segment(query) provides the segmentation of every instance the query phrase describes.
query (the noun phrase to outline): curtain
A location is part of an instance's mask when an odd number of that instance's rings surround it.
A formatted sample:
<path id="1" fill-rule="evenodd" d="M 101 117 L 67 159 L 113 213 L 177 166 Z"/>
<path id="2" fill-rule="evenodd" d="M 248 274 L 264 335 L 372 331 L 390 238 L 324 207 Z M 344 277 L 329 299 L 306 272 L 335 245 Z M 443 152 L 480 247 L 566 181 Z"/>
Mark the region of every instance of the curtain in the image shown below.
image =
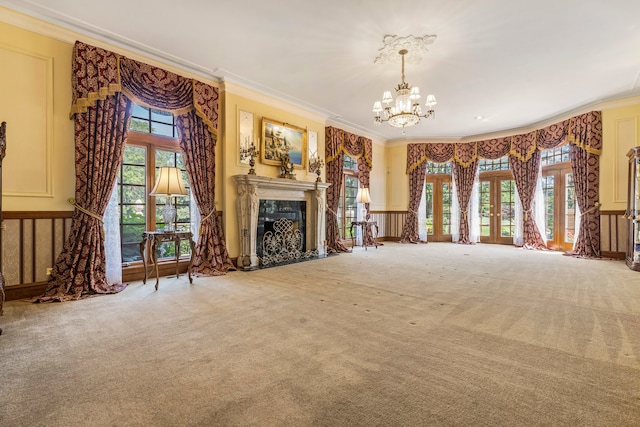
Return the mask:
<path id="1" fill-rule="evenodd" d="M 326 235 L 327 243 L 327 252 L 331 253 L 348 252 L 350 251 L 341 243 L 337 212 L 339 204 L 342 185 L 343 173 L 343 158 L 342 143 L 341 139 L 343 136 L 338 129 L 331 127 L 327 127 L 325 133 L 326 180 L 331 184 L 327 189 Z"/>
<path id="2" fill-rule="evenodd" d="M 327 211 L 326 215 L 327 221 L 326 227 L 327 249 L 328 253 L 350 252 L 341 242 L 340 238 L 337 215 L 343 176 L 343 157 L 345 153 L 357 160 L 358 170 L 358 178 L 361 186 L 369 188 L 370 172 L 372 165 L 372 140 L 345 131 L 328 125 L 325 129 L 325 147 L 326 179 L 331 185 L 327 190 Z M 373 240 L 370 235 L 367 244 L 373 245 Z M 369 204 L 366 204 L 367 212 L 369 211 Z"/>
<path id="3" fill-rule="evenodd" d="M 108 283 L 115 284 L 122 284 L 122 263 L 121 244 L 118 202 L 118 184 L 116 179 L 109 202 L 106 209 L 104 217 L 105 252 L 106 256 L 106 278 Z"/>
<path id="4" fill-rule="evenodd" d="M 132 112 L 132 104 L 122 93 L 117 93 L 102 100 L 97 100 L 94 106 L 87 107 L 85 113 L 75 114 L 76 172 L 76 184 L 74 204 L 76 208 L 73 215 L 70 231 L 62 252 L 58 257 L 54 266 L 45 292 L 33 301 L 39 302 L 76 300 L 90 295 L 116 293 L 125 288 L 123 284 L 110 284 L 106 277 L 106 262 L 102 219 L 110 198 L 124 150 L 124 142 L 127 136 L 129 119 Z"/>
<path id="5" fill-rule="evenodd" d="M 480 193 L 479 189 L 480 185 L 479 180 L 479 168 L 476 168 L 476 175 L 474 181 L 471 195 L 470 206 L 470 234 L 469 238 L 472 243 L 480 242 L 480 215 L 479 211 L 480 199 Z"/>
<path id="6" fill-rule="evenodd" d="M 418 212 L 425 183 L 426 171 L 427 164 L 424 162 L 409 173 L 409 191 L 410 189 L 408 212 L 404 225 L 400 241 L 402 243 L 426 243 L 419 238 Z"/>
<path id="7" fill-rule="evenodd" d="M 180 138 L 180 145 L 182 149 L 193 195 L 198 205 L 201 221 L 198 240 L 195 247 L 195 252 L 192 256 L 192 268 L 194 273 L 204 275 L 219 275 L 235 269 L 227 251 L 220 218 L 216 213 L 215 200 L 215 140 L 202 119 L 193 110 L 178 117 L 176 121 Z"/>
<path id="8" fill-rule="evenodd" d="M 522 204 L 523 214 L 523 247 L 529 249 L 546 249 L 545 241 L 544 243 L 533 213 L 533 203 L 536 186 L 538 181 L 541 152 L 536 149 L 536 132 L 531 132 L 527 134 L 517 135 L 512 138 L 512 146 L 509 157 L 510 163 L 519 197 Z"/>
<path id="9" fill-rule="evenodd" d="M 514 231 L 513 242 L 515 246 L 520 247 L 524 245 L 523 215 L 522 203 L 516 187 L 514 196 L 515 197 L 514 206 L 514 220 L 515 224 L 514 227 Z"/>
<path id="10" fill-rule="evenodd" d="M 543 242 L 546 248 L 547 239 L 546 226 L 546 222 L 545 201 L 542 183 L 542 166 L 540 163 L 539 169 L 534 196 L 533 207 L 533 212 L 536 223 Z"/>
<path id="11" fill-rule="evenodd" d="M 426 184 L 423 184 L 423 187 L 418 212 L 418 232 L 419 240 L 426 242 L 428 237 L 427 230 L 426 221 L 427 217 L 426 200 Z"/>
<path id="12" fill-rule="evenodd" d="M 588 113 L 572 118 L 569 128 L 570 156 L 573 174 L 577 204 L 581 213 L 579 230 L 573 251 L 567 254 L 590 258 L 601 258 L 600 244 L 599 181 L 599 158 L 602 146 L 602 127 L 601 112 L 593 111 Z"/>
<path id="13" fill-rule="evenodd" d="M 453 196 L 451 200 L 450 219 L 451 234 L 453 243 L 458 243 L 460 239 L 460 225 L 461 213 L 459 201 L 457 195 L 457 188 L 456 183 L 454 178 L 452 181 L 452 194 Z"/>
<path id="14" fill-rule="evenodd" d="M 465 167 L 457 162 L 453 162 L 453 176 L 456 186 L 456 193 L 460 211 L 460 222 L 458 243 L 463 244 L 469 244 L 473 243 L 470 238 L 470 226 L 469 222 L 470 216 L 470 204 L 471 196 L 479 163 L 477 159 L 469 165 Z"/>

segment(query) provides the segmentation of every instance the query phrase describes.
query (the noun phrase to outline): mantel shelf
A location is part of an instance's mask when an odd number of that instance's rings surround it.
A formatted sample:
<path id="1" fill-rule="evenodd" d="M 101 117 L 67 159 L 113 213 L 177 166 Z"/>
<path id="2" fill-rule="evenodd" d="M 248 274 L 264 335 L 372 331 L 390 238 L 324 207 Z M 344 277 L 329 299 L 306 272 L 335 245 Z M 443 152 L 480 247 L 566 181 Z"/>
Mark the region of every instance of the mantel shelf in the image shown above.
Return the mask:
<path id="1" fill-rule="evenodd" d="M 316 190 L 326 190 L 331 185 L 330 183 L 318 182 L 302 181 L 283 178 L 274 178 L 255 175 L 244 174 L 242 175 L 234 175 L 233 178 L 237 184 L 255 185 L 259 188 L 269 189 L 292 190 L 299 190 L 303 191 Z"/>

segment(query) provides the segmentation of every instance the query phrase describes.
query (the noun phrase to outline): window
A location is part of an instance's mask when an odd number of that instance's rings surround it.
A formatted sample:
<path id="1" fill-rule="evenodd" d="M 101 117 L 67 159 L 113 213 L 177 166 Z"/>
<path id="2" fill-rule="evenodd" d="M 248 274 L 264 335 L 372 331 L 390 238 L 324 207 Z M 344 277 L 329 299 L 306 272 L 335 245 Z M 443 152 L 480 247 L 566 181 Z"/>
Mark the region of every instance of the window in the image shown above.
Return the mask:
<path id="1" fill-rule="evenodd" d="M 188 196 L 174 198 L 173 202 L 177 211 L 177 229 L 190 229 L 190 187 L 183 159 L 176 136 L 175 122 L 171 114 L 136 105 L 130 124 L 130 130 L 118 177 L 118 194 L 121 236 L 122 260 L 124 264 L 141 260 L 139 245 L 142 233 L 146 230 L 156 230 L 164 227 L 161 210 L 166 201 L 164 197 L 154 197 L 149 195 L 161 166 L 174 166 L 181 170 Z M 173 258 L 175 254 L 174 243 L 166 242 L 158 246 L 158 258 Z M 188 255 L 190 251 L 189 242 L 181 242 L 180 255 Z"/>
<path id="2" fill-rule="evenodd" d="M 357 171 L 357 161 L 349 156 L 345 154 L 343 162 L 343 180 L 337 215 L 338 225 L 341 239 L 347 239 L 352 237 L 351 230 L 351 222 L 356 221 L 357 204 L 356 199 L 359 183 Z"/>
<path id="3" fill-rule="evenodd" d="M 441 163 L 428 162 L 425 187 L 426 219 L 426 228 L 429 241 L 449 241 L 451 238 L 451 212 L 453 197 L 452 170 L 452 166 L 451 162 Z"/>
<path id="4" fill-rule="evenodd" d="M 569 144 L 556 148 L 542 151 L 541 157 L 542 171 L 542 183 L 545 205 L 545 233 L 547 240 L 547 245 L 550 249 L 561 250 L 571 250 L 575 239 L 576 204 L 575 193 L 575 187 L 571 168 L 569 152 Z"/>
<path id="5" fill-rule="evenodd" d="M 498 159 L 484 159 L 480 160 L 479 165 L 479 172 L 497 171 L 504 170 L 510 170 L 509 160 L 507 156 L 505 156 Z"/>

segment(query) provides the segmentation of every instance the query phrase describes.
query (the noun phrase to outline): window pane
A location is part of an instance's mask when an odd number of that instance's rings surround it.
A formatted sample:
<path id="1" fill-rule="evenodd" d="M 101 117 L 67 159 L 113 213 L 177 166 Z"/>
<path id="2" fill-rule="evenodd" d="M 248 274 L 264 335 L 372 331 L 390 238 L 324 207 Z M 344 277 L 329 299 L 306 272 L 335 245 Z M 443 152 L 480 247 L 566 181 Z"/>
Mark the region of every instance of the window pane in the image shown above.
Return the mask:
<path id="1" fill-rule="evenodd" d="M 150 126 L 150 122 L 148 121 L 136 118 L 131 118 L 129 125 L 129 129 L 135 131 L 149 133 L 151 130 Z"/>
<path id="2" fill-rule="evenodd" d="M 171 113 L 153 109 L 152 111 L 151 109 L 151 120 L 157 122 L 173 125 L 173 114 Z"/>
<path id="3" fill-rule="evenodd" d="M 164 150 L 156 150 L 155 160 L 156 164 L 156 168 L 169 166 L 174 168 L 176 165 L 176 152 L 172 151 Z M 156 177 L 157 179 L 157 172 Z"/>
<path id="4" fill-rule="evenodd" d="M 501 180 L 501 222 L 500 220 L 501 226 L 500 235 L 503 237 L 513 237 L 514 233 L 515 219 L 515 205 L 514 201 L 515 197 L 514 182 L 513 180 Z"/>
<path id="5" fill-rule="evenodd" d="M 146 199 L 147 190 L 145 186 L 138 186 L 122 184 L 122 196 L 120 200 L 122 204 L 144 204 L 144 200 Z"/>
<path id="6" fill-rule="evenodd" d="M 134 103 L 134 106 L 132 114 L 133 117 L 141 118 L 147 120 L 149 120 L 149 109 L 143 106 L 138 105 Z"/>
<path id="7" fill-rule="evenodd" d="M 163 123 L 152 122 L 152 133 L 158 135 L 170 137 L 174 137 L 174 126 L 172 125 L 163 124 Z"/>
<path id="8" fill-rule="evenodd" d="M 123 155 L 123 164 L 132 165 L 140 165 L 144 166 L 146 163 L 146 148 L 139 146 L 126 145 Z"/>
<path id="9" fill-rule="evenodd" d="M 343 160 L 343 167 L 344 169 L 353 170 L 357 170 L 357 160 L 345 154 L 344 153 Z"/>
<path id="10" fill-rule="evenodd" d="M 503 157 L 498 159 L 481 159 L 479 163 L 479 170 L 480 172 L 500 170 L 509 170 L 510 168 L 508 156 Z"/>
<path id="11" fill-rule="evenodd" d="M 345 199 L 344 214 L 345 234 L 345 238 L 352 238 L 350 223 L 357 220 L 356 212 L 356 206 L 357 208 L 356 198 L 358 186 L 358 178 L 351 176 L 345 176 L 344 183 L 345 194 L 344 201 Z"/>
<path id="12" fill-rule="evenodd" d="M 433 201 L 433 183 L 426 183 L 425 193 L 426 199 L 425 201 L 426 205 L 426 228 L 428 236 L 434 234 L 434 224 Z"/>
<path id="13" fill-rule="evenodd" d="M 490 195 L 491 183 L 487 181 L 480 181 L 479 193 L 480 203 L 479 205 L 481 236 L 491 236 L 491 222 L 490 218 L 491 210 L 491 199 Z"/>
<path id="14" fill-rule="evenodd" d="M 543 193 L 545 202 L 545 232 L 547 240 L 554 240 L 554 211 L 555 207 L 554 192 L 554 176 L 550 176 L 544 176 L 542 180 Z"/>
<path id="15" fill-rule="evenodd" d="M 452 193 L 452 184 L 448 182 L 442 183 L 442 206 L 443 210 L 442 217 L 442 234 L 451 234 L 451 215 Z"/>
<path id="16" fill-rule="evenodd" d="M 427 169 L 426 173 L 429 174 L 451 174 L 452 172 L 452 167 L 451 162 L 443 163 L 437 163 L 429 161 L 428 163 L 427 161 Z"/>
<path id="17" fill-rule="evenodd" d="M 565 232 L 564 241 L 568 243 L 574 243 L 575 239 L 575 187 L 572 173 L 565 174 Z"/>

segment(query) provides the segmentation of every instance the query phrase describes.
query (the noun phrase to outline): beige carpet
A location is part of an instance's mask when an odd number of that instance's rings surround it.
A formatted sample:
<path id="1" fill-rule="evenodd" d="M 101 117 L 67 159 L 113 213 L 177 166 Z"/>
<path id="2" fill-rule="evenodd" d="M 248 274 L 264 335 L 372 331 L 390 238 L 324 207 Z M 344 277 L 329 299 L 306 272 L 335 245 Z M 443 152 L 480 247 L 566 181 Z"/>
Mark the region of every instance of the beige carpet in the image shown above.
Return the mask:
<path id="1" fill-rule="evenodd" d="M 211 278 L 196 278 L 192 286 L 185 278 L 162 278 L 159 291 L 135 281 L 121 294 L 66 303 L 32 304 L 20 301 L 8 302 L 0 322 L 5 332 L 0 338 L 0 426 L 567 426 L 640 426 L 640 274 L 629 270 L 623 262 L 574 259 L 550 252 L 535 252 L 497 245 L 464 246 L 445 243 L 406 245 L 387 243 L 381 247 L 288 266 Z"/>

